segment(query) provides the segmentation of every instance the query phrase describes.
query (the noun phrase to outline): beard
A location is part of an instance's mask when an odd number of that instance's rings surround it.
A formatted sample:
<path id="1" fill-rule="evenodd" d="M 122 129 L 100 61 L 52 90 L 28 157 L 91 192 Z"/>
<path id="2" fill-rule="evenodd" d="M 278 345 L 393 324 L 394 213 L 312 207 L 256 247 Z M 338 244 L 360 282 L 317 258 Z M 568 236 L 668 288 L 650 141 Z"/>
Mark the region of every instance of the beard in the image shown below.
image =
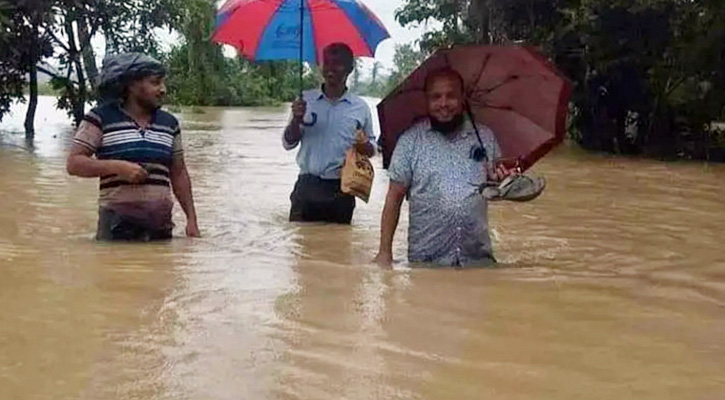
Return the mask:
<path id="1" fill-rule="evenodd" d="M 431 127 L 436 131 L 441 133 L 447 135 L 456 131 L 461 127 L 464 121 L 464 117 L 463 113 L 459 113 L 453 117 L 450 121 L 444 122 L 439 120 L 432 116 L 429 117 L 431 123 Z"/>
<path id="2" fill-rule="evenodd" d="M 161 108 L 162 104 L 161 100 L 153 99 L 139 99 L 138 102 L 141 107 L 145 110 L 151 113 Z"/>

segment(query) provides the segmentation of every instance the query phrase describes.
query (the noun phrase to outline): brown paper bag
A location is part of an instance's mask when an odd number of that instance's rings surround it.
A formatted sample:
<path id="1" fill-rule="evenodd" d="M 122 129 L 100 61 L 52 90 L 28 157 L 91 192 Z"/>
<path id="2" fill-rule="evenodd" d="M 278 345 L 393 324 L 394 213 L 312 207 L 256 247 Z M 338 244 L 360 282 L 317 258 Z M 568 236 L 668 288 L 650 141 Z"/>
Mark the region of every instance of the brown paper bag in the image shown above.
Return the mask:
<path id="1" fill-rule="evenodd" d="M 374 169 L 368 157 L 357 152 L 354 146 L 347 150 L 341 173 L 341 192 L 353 195 L 361 199 L 367 203 L 371 192 L 372 184 L 374 177 Z M 367 140 L 364 133 L 361 129 L 358 133 L 358 138 L 362 137 Z"/>

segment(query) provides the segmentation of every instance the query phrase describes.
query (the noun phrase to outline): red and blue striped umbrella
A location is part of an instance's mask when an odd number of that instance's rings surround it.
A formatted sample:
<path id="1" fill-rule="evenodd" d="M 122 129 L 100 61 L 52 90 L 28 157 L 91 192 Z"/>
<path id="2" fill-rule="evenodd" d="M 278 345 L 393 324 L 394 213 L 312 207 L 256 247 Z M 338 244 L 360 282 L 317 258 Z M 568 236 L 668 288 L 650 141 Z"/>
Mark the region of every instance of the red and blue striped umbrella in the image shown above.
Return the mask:
<path id="1" fill-rule="evenodd" d="M 319 64 L 323 50 L 327 45 L 337 42 L 344 42 L 352 49 L 354 56 L 373 57 L 379 43 L 390 36 L 381 22 L 366 6 L 355 0 L 230 0 L 220 8 L 216 17 L 216 29 L 213 37 L 214 41 L 234 46 L 239 52 L 252 61 L 297 59 L 313 64 Z"/>

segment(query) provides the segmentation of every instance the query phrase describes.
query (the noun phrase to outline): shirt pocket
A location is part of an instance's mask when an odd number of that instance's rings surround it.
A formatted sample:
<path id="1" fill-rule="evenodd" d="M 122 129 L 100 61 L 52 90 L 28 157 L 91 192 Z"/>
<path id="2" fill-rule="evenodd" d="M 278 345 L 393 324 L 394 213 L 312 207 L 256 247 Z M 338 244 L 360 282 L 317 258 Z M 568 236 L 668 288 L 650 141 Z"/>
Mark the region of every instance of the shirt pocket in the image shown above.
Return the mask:
<path id="1" fill-rule="evenodd" d="M 349 142 L 350 144 L 354 143 L 358 128 L 359 129 L 363 129 L 364 121 L 353 113 L 349 112 L 343 115 L 340 119 L 340 125 L 341 135 L 345 137 Z"/>

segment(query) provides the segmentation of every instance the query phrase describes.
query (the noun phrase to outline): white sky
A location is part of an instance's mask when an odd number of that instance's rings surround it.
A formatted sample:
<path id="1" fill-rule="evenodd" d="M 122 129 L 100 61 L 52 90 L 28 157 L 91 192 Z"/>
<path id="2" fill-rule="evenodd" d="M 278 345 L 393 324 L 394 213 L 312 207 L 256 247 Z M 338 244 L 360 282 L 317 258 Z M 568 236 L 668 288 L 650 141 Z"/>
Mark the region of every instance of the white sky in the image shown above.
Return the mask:
<path id="1" fill-rule="evenodd" d="M 393 60 L 395 44 L 403 44 L 410 43 L 418 39 L 424 33 L 424 26 L 403 28 L 395 19 L 395 11 L 403 5 L 403 0 L 360 0 L 375 14 L 379 17 L 387 29 L 391 37 L 380 43 L 377 49 L 375 61 L 381 62 L 385 68 L 389 69 L 393 67 Z M 364 64 L 370 69 L 374 61 L 371 59 L 365 59 Z"/>

